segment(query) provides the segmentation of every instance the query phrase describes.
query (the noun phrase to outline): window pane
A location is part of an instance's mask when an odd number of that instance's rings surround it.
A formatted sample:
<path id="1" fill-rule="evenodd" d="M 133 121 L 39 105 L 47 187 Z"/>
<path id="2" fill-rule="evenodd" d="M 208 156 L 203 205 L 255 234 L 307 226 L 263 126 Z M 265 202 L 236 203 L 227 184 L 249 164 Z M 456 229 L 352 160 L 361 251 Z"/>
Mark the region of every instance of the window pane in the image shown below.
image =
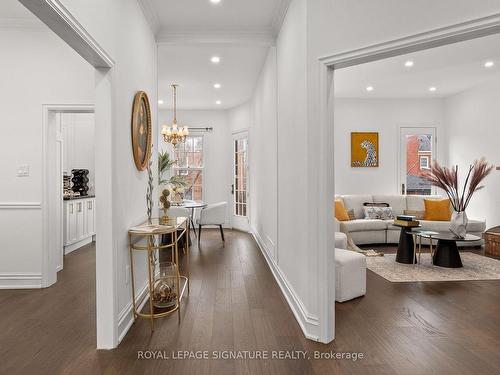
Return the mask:
<path id="1" fill-rule="evenodd" d="M 432 191 L 432 187 L 431 184 L 422 178 L 422 173 L 426 172 L 431 167 L 432 153 L 433 153 L 432 146 L 433 139 L 431 134 L 423 134 L 419 135 L 406 135 L 406 193 L 409 195 L 430 195 Z"/>

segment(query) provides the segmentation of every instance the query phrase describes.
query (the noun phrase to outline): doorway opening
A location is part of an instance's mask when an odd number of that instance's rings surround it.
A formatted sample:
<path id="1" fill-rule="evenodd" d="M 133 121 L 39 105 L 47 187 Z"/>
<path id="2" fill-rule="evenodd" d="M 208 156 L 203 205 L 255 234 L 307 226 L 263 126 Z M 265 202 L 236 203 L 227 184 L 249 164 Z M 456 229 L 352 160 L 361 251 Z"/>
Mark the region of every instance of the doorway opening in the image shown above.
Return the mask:
<path id="1" fill-rule="evenodd" d="M 93 105 L 45 105 L 44 110 L 43 132 L 44 136 L 44 201 L 43 205 L 45 218 L 44 222 L 47 226 L 44 230 L 45 236 L 43 257 L 44 263 L 43 286 L 47 287 L 57 282 L 57 273 L 64 268 L 64 256 L 89 244 L 95 240 L 96 225 L 95 182 L 95 165 L 94 132 L 95 126 Z"/>

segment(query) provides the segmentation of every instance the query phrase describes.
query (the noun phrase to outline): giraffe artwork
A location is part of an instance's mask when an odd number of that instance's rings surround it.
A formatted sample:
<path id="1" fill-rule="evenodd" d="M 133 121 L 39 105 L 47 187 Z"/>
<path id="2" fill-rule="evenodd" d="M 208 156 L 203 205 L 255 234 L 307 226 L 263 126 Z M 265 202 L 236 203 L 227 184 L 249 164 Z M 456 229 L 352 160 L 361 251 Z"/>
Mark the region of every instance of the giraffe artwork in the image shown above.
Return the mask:
<path id="1" fill-rule="evenodd" d="M 379 167 L 379 153 L 378 132 L 351 132 L 351 167 Z"/>

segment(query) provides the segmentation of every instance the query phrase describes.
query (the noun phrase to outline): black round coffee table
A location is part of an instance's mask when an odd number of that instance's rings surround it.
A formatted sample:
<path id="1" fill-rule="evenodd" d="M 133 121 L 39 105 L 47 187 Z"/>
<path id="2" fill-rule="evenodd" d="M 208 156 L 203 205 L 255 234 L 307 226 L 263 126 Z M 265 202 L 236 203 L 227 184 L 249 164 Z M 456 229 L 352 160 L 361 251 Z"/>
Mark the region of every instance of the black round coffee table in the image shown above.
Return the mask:
<path id="1" fill-rule="evenodd" d="M 459 268 L 463 266 L 456 242 L 471 242 L 480 240 L 481 238 L 477 236 L 469 234 L 466 234 L 465 238 L 458 238 L 450 232 L 437 232 L 421 230 L 416 229 L 413 233 L 416 237 L 424 238 L 430 239 L 431 255 L 432 253 L 432 241 L 437 239 L 437 245 L 432 257 L 433 265 L 449 268 Z"/>

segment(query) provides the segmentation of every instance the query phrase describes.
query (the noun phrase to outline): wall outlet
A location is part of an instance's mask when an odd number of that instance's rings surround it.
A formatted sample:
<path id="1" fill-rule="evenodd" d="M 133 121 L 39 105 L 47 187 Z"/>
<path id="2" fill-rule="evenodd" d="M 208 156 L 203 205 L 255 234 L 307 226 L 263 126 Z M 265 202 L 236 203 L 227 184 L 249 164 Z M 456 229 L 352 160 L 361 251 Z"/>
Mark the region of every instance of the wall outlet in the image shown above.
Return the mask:
<path id="1" fill-rule="evenodd" d="M 125 281 L 126 285 L 128 285 L 130 281 L 130 265 L 126 265 L 125 270 L 126 274 L 125 275 Z"/>
<path id="2" fill-rule="evenodd" d="M 19 165 L 17 169 L 17 177 L 28 177 L 29 175 L 29 165 Z"/>

